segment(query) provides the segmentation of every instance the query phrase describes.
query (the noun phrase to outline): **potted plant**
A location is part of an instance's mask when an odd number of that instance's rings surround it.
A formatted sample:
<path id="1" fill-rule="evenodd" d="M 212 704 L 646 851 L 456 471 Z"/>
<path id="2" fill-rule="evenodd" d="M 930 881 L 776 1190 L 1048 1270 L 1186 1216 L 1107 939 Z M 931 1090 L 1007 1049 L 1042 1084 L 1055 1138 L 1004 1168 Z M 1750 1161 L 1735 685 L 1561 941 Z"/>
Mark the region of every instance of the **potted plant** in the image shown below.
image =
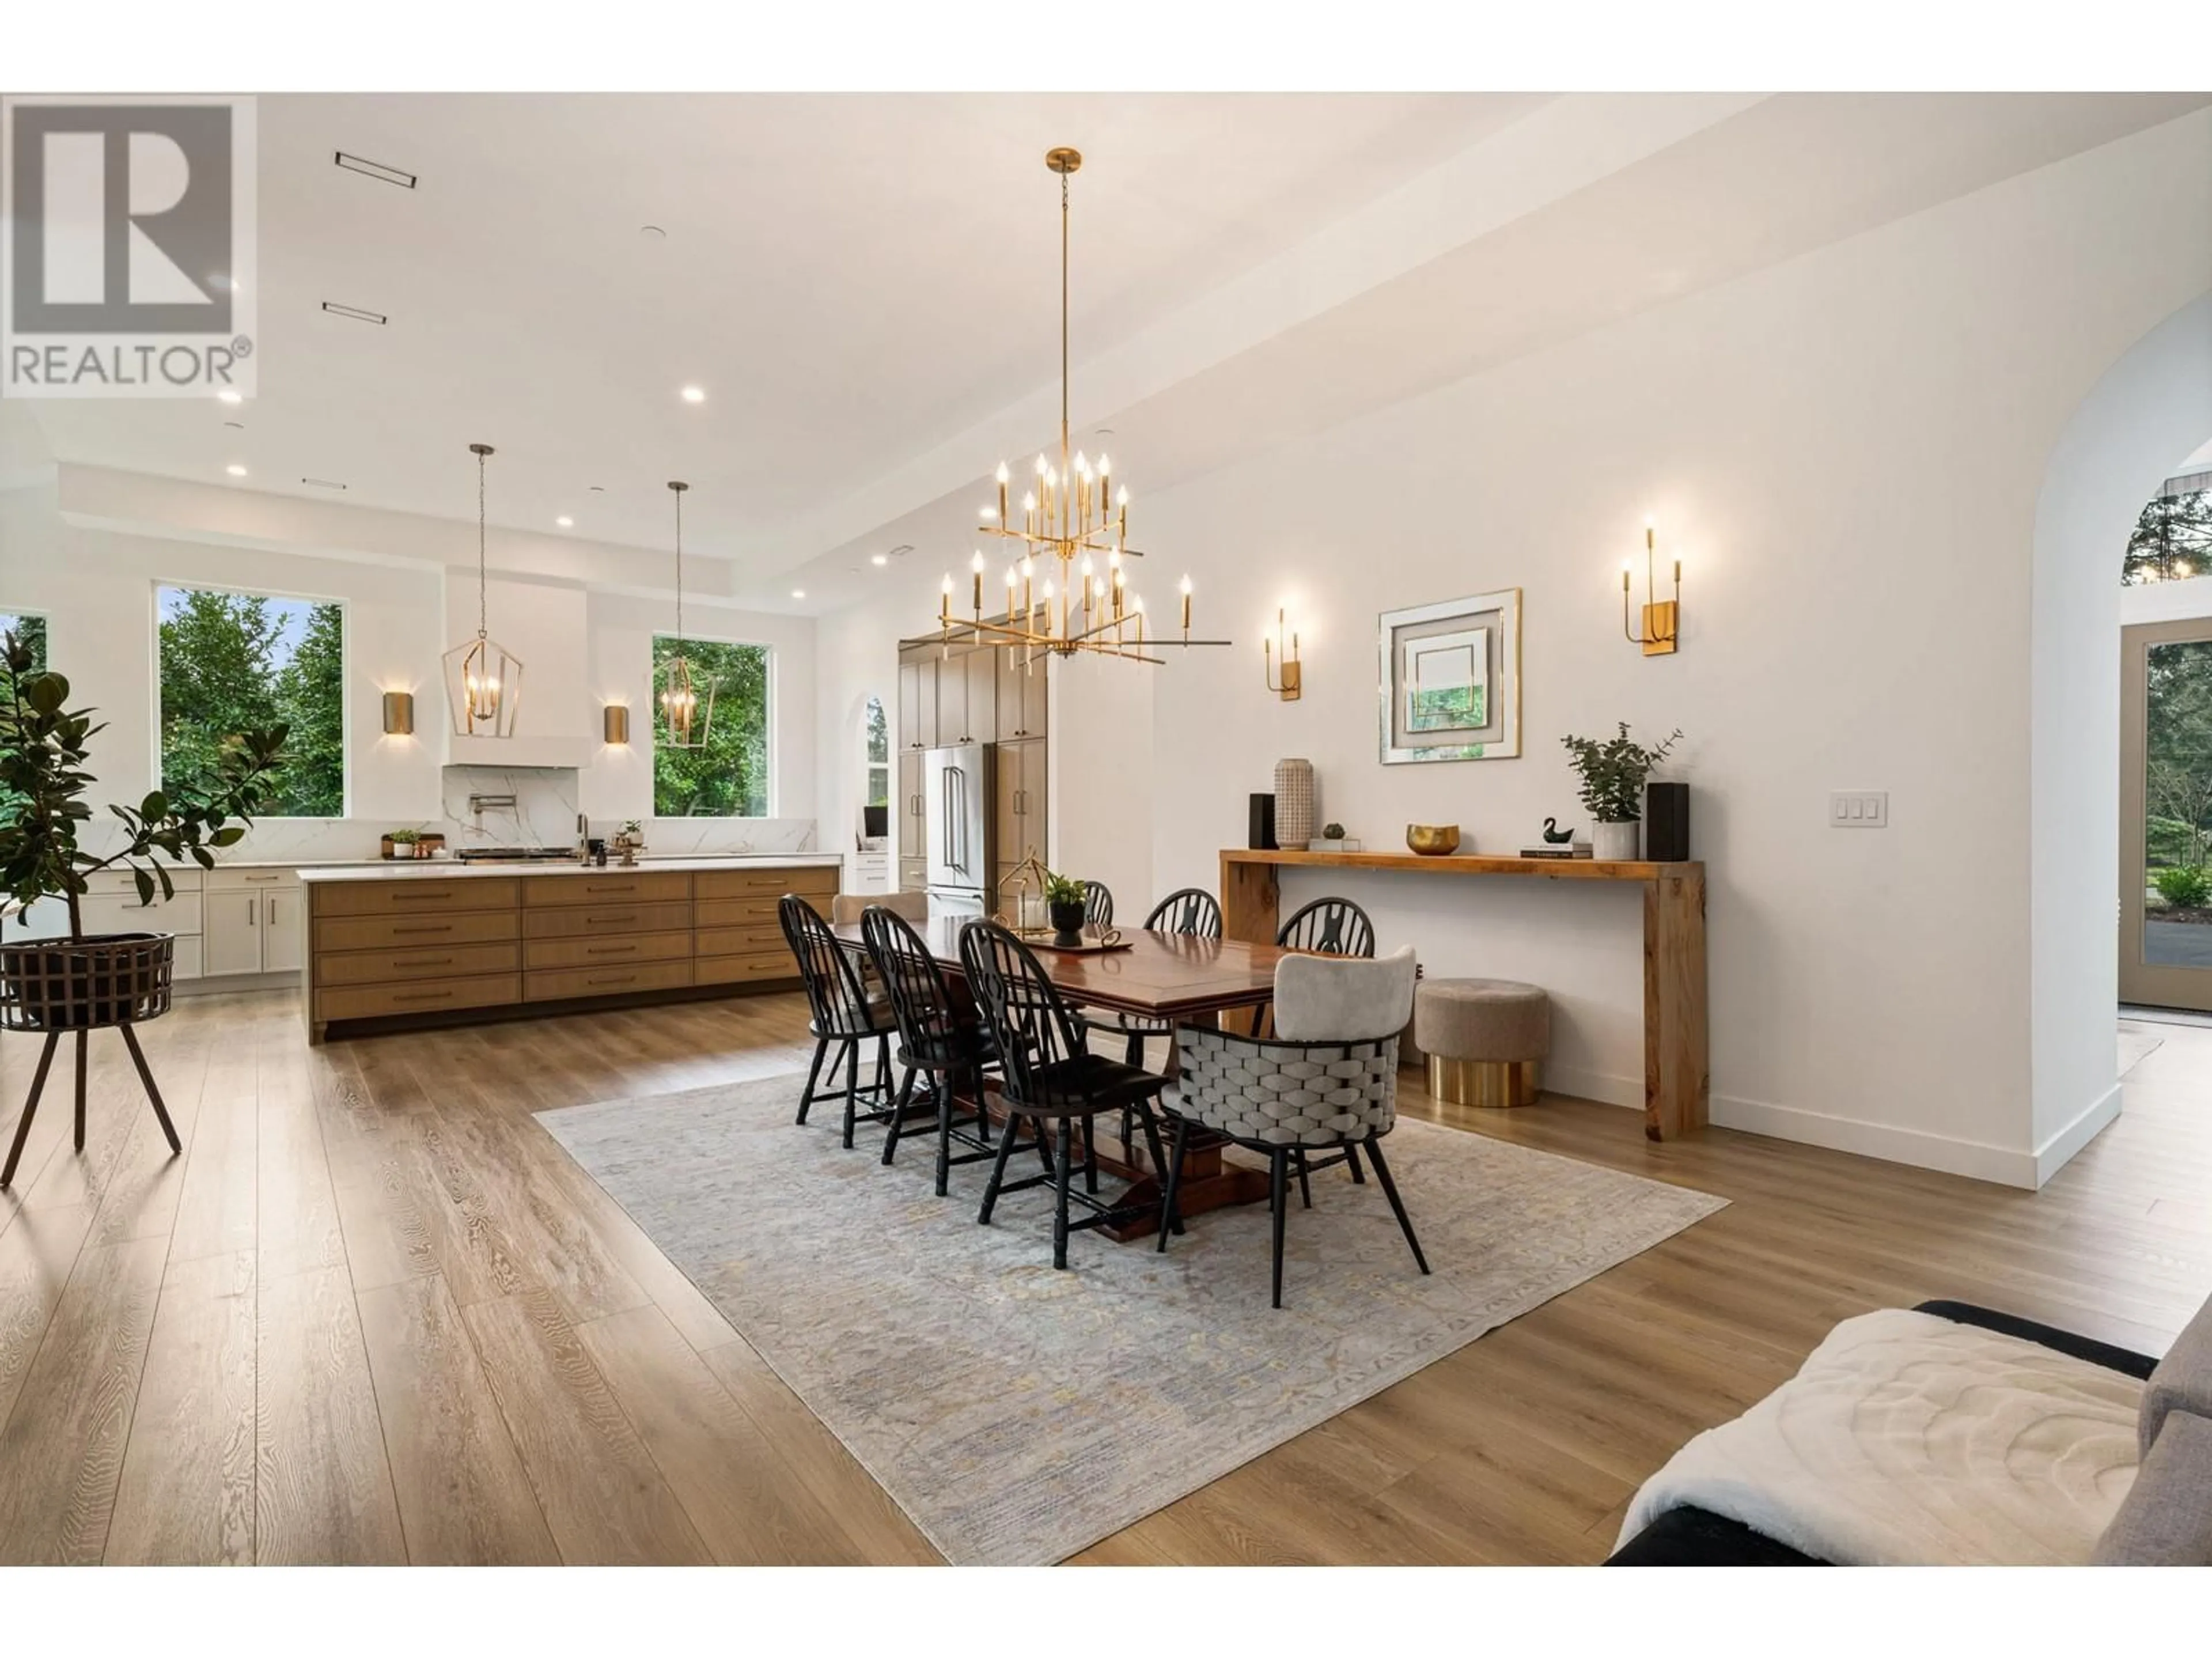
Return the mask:
<path id="1" fill-rule="evenodd" d="M 385 834 L 381 838 L 381 856 L 387 860 L 416 857 L 420 833 L 413 829 L 401 829 Z"/>
<path id="2" fill-rule="evenodd" d="M 94 873 L 118 866 L 131 869 L 142 906 L 175 890 L 163 860 L 213 866 L 212 849 L 234 844 L 268 792 L 283 758 L 284 726 L 226 738 L 210 776 L 171 792 L 155 789 L 136 806 L 110 805 L 125 832 L 119 848 L 99 858 L 79 848 L 79 829 L 93 815 L 82 798 L 93 779 L 84 769 L 89 738 L 100 730 L 88 710 L 67 710 L 69 683 L 59 672 L 34 671 L 33 653 L 13 629 L 0 641 L 0 785 L 13 799 L 0 823 L 0 895 L 27 908 L 41 899 L 60 897 L 66 904 L 70 931 L 65 938 L 0 943 L 0 1029 L 44 1033 L 47 1040 L 0 1184 L 9 1184 L 57 1043 L 64 1031 L 76 1031 L 81 1084 L 87 1034 L 94 1028 L 120 1027 L 173 1148 L 179 1148 L 130 1025 L 167 1009 L 173 938 L 156 932 L 89 937 L 84 931 L 81 902 Z"/>
<path id="3" fill-rule="evenodd" d="M 1080 879 L 1047 872 L 1044 878 L 1044 895 L 1050 922 L 1054 930 L 1054 945 L 1069 948 L 1081 944 L 1088 896 L 1085 884 Z"/>
<path id="4" fill-rule="evenodd" d="M 1578 779 L 1581 802 L 1593 816 L 1593 856 L 1598 860 L 1634 860 L 1638 855 L 1638 835 L 1644 785 L 1650 775 L 1684 735 L 1678 730 L 1652 747 L 1641 744 L 1631 738 L 1629 725 L 1622 721 L 1614 738 L 1601 740 L 1571 735 L 1562 738 Z"/>

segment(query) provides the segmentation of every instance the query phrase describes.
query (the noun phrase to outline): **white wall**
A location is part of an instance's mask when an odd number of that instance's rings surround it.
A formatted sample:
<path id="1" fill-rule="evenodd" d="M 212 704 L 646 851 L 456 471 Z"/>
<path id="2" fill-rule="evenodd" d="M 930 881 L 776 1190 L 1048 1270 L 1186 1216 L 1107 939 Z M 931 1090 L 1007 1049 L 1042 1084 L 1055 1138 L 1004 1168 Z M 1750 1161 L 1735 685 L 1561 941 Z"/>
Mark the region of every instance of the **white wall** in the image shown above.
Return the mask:
<path id="1" fill-rule="evenodd" d="M 1218 850 L 1243 843 L 1247 793 L 1270 788 L 1276 758 L 1304 755 L 1319 769 L 1322 811 L 1375 845 L 1394 845 L 1408 821 L 1458 821 L 1480 849 L 1513 848 L 1548 814 L 1583 821 L 1558 738 L 1629 720 L 1641 733 L 1688 732 L 1673 775 L 1692 782 L 1694 852 L 1709 864 L 1713 1112 L 1717 1122 L 2028 1186 L 2048 1174 L 2031 1064 L 2031 781 L 2033 549 L 2047 459 L 2077 404 L 2127 347 L 2200 291 L 2212 261 L 2212 217 L 2175 207 L 2212 198 L 2212 117 L 2199 114 L 1984 191 L 1153 495 L 1139 502 L 1156 598 L 1187 565 L 1197 580 L 1203 629 L 1225 628 L 1240 645 L 1148 671 L 1148 690 L 1100 689 L 1094 721 L 1152 701 L 1150 767 L 1088 766 L 1055 743 L 1057 822 L 1152 823 L 1151 890 L 1218 884 Z M 1556 1084 L 1627 1105 L 1640 1098 L 1639 913 L 1633 895 L 1576 886 L 1376 875 L 1328 880 L 1374 910 L 1383 949 L 1412 941 L 1431 973 L 1501 973 L 1544 982 L 1557 998 Z M 1523 758 L 1386 769 L 1376 762 L 1375 618 L 1380 610 L 1512 586 L 1525 590 Z M 877 605 L 824 622 L 823 706 L 851 695 L 855 668 L 885 678 L 895 634 L 925 617 L 957 551 L 915 555 Z M 1648 660 L 1621 638 L 1618 573 L 1649 511 L 1686 565 L 1681 653 Z M 1304 700 L 1285 705 L 1261 687 L 1259 640 L 1285 602 L 1304 641 Z M 1879 833 L 1826 828 L 1827 792 L 1887 788 L 1893 823 Z M 2094 552 L 2109 636 L 2121 541 Z M 2041 878 L 2094 884 L 2110 921 L 2110 861 Z M 1303 874 L 1285 882 L 1286 906 L 1323 888 Z"/>
<path id="2" fill-rule="evenodd" d="M 93 762 L 101 799 L 135 799 L 154 786 L 157 771 L 155 586 L 165 582 L 238 588 L 341 601 L 346 606 L 348 815 L 343 820 L 262 820 L 240 845 L 237 856 L 343 857 L 371 855 L 382 830 L 437 821 L 441 811 L 441 768 L 447 763 L 580 764 L 582 808 L 599 821 L 651 817 L 650 634 L 671 623 L 667 601 L 580 589 L 563 580 L 495 580 L 491 632 L 525 656 L 524 739 L 515 747 L 449 738 L 441 678 L 441 653 L 476 618 L 473 572 L 450 592 L 443 567 L 324 553 L 353 521 L 343 509 L 318 508 L 317 553 L 231 544 L 197 531 L 188 540 L 90 526 L 62 516 L 52 483 L 0 493 L 0 609 L 48 615 L 52 661 L 71 678 L 74 697 L 98 708 L 108 727 L 94 740 Z M 796 850 L 813 844 L 815 752 L 813 621 L 687 600 L 687 629 L 702 637 L 763 642 L 774 647 L 772 820 L 654 820 L 647 830 L 653 850 Z M 410 688 L 416 696 L 414 737 L 381 733 L 380 692 Z M 599 708 L 616 697 L 633 707 L 631 744 L 617 750 L 599 742 Z M 360 514 L 366 542 L 382 515 Z"/>

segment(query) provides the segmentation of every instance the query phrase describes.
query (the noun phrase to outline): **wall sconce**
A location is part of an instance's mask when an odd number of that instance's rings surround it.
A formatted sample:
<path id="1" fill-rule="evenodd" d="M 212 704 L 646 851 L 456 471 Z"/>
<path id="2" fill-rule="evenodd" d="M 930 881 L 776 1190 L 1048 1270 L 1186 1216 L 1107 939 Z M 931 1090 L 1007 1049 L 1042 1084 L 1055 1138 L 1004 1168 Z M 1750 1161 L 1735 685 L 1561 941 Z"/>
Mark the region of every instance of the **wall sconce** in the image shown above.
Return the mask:
<path id="1" fill-rule="evenodd" d="M 627 745 L 629 740 L 629 709 L 626 705 L 609 704 L 603 708 L 603 734 L 605 744 L 618 747 Z"/>
<path id="2" fill-rule="evenodd" d="M 382 694 L 382 729 L 386 735 L 412 735 L 414 731 L 414 699 L 411 691 L 387 690 Z"/>
<path id="3" fill-rule="evenodd" d="M 1287 646 L 1284 645 L 1285 611 L 1279 607 L 1277 641 L 1270 641 L 1263 639 L 1263 670 L 1267 688 L 1283 701 L 1297 701 L 1302 696 L 1302 670 L 1298 654 L 1298 638 L 1295 632 L 1289 634 Z M 1279 658 L 1279 678 L 1275 664 Z"/>
<path id="4" fill-rule="evenodd" d="M 1679 611 L 1681 566 L 1679 558 L 1673 562 L 1674 599 L 1667 601 L 1656 600 L 1656 539 L 1653 524 L 1647 519 L 1646 530 L 1647 574 L 1647 602 L 1643 605 L 1640 629 L 1630 629 L 1632 562 L 1623 562 L 1622 580 L 1624 633 L 1631 643 L 1639 645 L 1646 656 L 1675 653 L 1679 638 Z"/>

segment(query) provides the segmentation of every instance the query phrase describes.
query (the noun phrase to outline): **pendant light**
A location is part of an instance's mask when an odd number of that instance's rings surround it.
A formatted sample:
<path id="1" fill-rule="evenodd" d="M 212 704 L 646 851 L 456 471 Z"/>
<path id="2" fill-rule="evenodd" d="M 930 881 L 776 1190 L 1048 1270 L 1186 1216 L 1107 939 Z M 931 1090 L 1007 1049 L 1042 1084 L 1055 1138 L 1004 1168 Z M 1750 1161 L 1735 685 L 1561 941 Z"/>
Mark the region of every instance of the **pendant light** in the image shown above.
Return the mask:
<path id="1" fill-rule="evenodd" d="M 495 452 L 490 445 L 472 442 L 468 448 L 477 458 L 478 471 L 478 556 L 479 619 L 474 639 L 463 641 L 443 654 L 445 684 L 455 735 L 503 738 L 513 737 L 523 666 L 522 661 L 489 637 L 487 628 L 487 578 L 485 493 L 485 460 Z"/>
<path id="2" fill-rule="evenodd" d="M 661 669 L 662 684 L 658 700 L 662 717 L 661 744 L 679 749 L 704 749 L 708 740 L 716 687 L 711 675 L 704 680 L 703 688 L 696 682 L 684 650 L 683 596 L 682 497 L 690 486 L 683 481 L 669 481 L 668 486 L 675 499 L 676 599 L 676 630 L 674 649 Z"/>

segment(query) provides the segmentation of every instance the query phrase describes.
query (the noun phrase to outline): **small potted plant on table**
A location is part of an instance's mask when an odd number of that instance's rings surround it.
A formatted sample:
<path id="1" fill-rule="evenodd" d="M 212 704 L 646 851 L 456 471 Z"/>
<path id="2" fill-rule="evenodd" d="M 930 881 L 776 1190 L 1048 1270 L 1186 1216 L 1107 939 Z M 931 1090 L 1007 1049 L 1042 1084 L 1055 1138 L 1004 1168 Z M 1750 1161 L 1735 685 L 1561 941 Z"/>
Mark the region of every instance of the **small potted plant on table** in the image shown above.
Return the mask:
<path id="1" fill-rule="evenodd" d="M 0 895 L 27 908 L 42 899 L 59 896 L 67 904 L 67 937 L 0 943 L 0 1029 L 40 1034 L 46 1038 L 0 1180 L 0 1188 L 10 1185 L 60 1038 L 74 1032 L 77 1069 L 75 1146 L 83 1150 L 87 1038 L 93 1029 L 118 1028 L 173 1152 L 182 1150 L 131 1027 L 158 1016 L 169 1007 L 173 937 L 159 932 L 87 936 L 80 904 L 94 874 L 118 865 L 131 869 L 142 906 L 174 892 L 163 860 L 213 866 L 212 849 L 235 844 L 268 792 L 283 759 L 284 726 L 227 738 L 210 775 L 187 787 L 149 793 L 137 807 L 110 805 L 125 832 L 118 849 L 99 858 L 79 849 L 79 826 L 92 816 L 82 798 L 93 780 L 84 768 L 95 726 L 90 710 L 67 710 L 69 682 L 58 672 L 36 671 L 30 648 L 11 629 L 0 638 L 0 787 L 15 798 L 0 823 Z"/>
<path id="2" fill-rule="evenodd" d="M 1622 721 L 1614 738 L 1601 740 L 1570 735 L 1561 738 L 1577 776 L 1581 802 L 1594 817 L 1593 857 L 1601 860 L 1632 860 L 1638 857 L 1638 830 L 1641 820 L 1644 787 L 1650 775 L 1683 736 L 1678 729 L 1653 747 L 1639 744 L 1630 737 L 1630 726 Z"/>
<path id="3" fill-rule="evenodd" d="M 1083 880 L 1047 872 L 1044 879 L 1044 894 L 1051 925 L 1054 930 L 1053 944 L 1065 948 L 1081 945 L 1088 894 Z"/>

